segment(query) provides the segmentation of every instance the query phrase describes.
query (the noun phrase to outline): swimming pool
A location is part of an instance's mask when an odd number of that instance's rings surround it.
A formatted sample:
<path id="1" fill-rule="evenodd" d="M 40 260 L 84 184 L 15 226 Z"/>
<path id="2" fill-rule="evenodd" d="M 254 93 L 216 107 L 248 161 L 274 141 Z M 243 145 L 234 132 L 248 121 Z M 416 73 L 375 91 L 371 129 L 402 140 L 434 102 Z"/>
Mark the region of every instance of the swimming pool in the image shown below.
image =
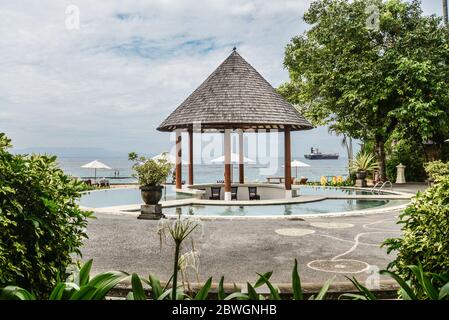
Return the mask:
<path id="1" fill-rule="evenodd" d="M 371 209 L 386 206 L 400 206 L 409 202 L 406 200 L 366 200 L 344 199 L 328 199 L 320 201 L 296 204 L 269 205 L 257 206 L 227 206 L 205 205 L 193 205 L 165 208 L 163 210 L 164 214 L 171 215 L 179 214 L 188 215 L 215 216 L 296 216 L 315 214 L 335 213 Z"/>
<path id="2" fill-rule="evenodd" d="M 130 205 L 140 204 L 143 202 L 141 197 L 140 190 L 136 187 L 134 188 L 121 188 L 113 189 L 97 190 L 84 193 L 78 203 L 82 206 L 92 208 L 97 208 L 117 206 Z M 185 197 L 185 196 L 181 194 L 177 194 L 171 186 L 166 188 L 165 192 L 163 191 L 162 201 L 166 200 L 170 200 L 179 199 Z"/>
<path id="3" fill-rule="evenodd" d="M 118 206 L 142 204 L 142 201 L 139 189 L 136 187 L 134 188 L 123 188 L 98 190 L 87 192 L 83 194 L 79 202 L 81 206 L 92 208 L 98 208 Z M 298 195 L 336 196 L 349 195 L 373 195 L 370 191 L 352 189 L 302 186 L 298 191 Z M 176 193 L 174 187 L 170 185 L 166 187 L 166 191 L 163 195 L 161 201 L 168 200 L 183 199 L 191 197 L 187 194 Z"/>
<path id="4" fill-rule="evenodd" d="M 180 206 L 164 207 L 163 212 L 168 215 L 182 214 L 185 215 L 220 216 L 294 216 L 349 212 L 354 211 L 396 206 L 407 204 L 409 200 L 373 199 L 343 199 L 324 199 L 319 201 L 299 203 L 283 204 L 267 204 L 255 206 L 249 205 L 231 205 L 193 204 Z M 138 207 L 142 202 L 139 189 L 135 188 L 115 189 L 98 190 L 84 193 L 79 201 L 80 206 L 91 208 L 100 208 L 120 206 L 136 206 L 136 208 L 129 211 L 139 211 Z M 327 197 L 337 196 L 372 195 L 371 191 L 339 188 L 308 187 L 301 187 L 299 191 L 299 196 L 314 196 Z M 173 186 L 168 186 L 162 200 L 171 200 L 191 198 L 191 195 L 176 193 Z"/>

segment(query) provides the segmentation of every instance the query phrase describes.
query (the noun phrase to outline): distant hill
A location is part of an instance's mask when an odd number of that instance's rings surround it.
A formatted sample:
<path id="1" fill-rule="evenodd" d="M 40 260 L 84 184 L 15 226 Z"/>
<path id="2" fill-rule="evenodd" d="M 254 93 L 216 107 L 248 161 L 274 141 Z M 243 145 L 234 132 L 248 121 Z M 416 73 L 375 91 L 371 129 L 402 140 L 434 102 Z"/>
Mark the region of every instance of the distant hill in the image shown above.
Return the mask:
<path id="1" fill-rule="evenodd" d="M 33 148 L 13 149 L 12 151 L 13 153 L 28 154 L 34 153 L 39 154 L 46 154 L 55 155 L 59 157 L 79 157 L 102 158 L 123 157 L 127 157 L 127 153 L 100 148 L 81 148 L 59 147 L 31 147 Z"/>

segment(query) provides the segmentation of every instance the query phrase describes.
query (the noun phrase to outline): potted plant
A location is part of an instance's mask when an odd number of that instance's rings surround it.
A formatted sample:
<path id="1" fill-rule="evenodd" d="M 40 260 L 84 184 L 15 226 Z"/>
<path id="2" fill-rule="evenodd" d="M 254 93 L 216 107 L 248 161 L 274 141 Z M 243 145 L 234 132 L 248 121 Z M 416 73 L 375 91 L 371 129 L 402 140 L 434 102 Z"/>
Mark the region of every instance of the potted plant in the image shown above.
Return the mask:
<path id="1" fill-rule="evenodd" d="M 141 194 L 143 201 L 148 205 L 156 205 L 162 197 L 163 184 L 166 180 L 173 166 L 164 158 L 156 160 L 140 157 L 134 152 L 128 155 L 129 160 L 134 162 L 133 168 L 134 172 L 133 176 L 137 178 L 140 186 Z"/>
<path id="2" fill-rule="evenodd" d="M 351 172 L 355 172 L 357 180 L 365 180 L 368 171 L 372 171 L 376 169 L 378 169 L 379 166 L 374 155 L 370 153 L 363 152 L 359 152 L 351 164 Z"/>

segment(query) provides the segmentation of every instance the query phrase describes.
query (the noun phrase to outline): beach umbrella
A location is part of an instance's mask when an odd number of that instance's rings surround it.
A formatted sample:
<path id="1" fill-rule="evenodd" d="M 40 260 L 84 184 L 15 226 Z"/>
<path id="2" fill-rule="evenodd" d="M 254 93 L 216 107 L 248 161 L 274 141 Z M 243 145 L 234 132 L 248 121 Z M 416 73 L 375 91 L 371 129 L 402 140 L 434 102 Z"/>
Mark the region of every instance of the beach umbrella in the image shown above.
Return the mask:
<path id="1" fill-rule="evenodd" d="M 238 164 L 239 162 L 239 154 L 233 153 L 231 153 L 231 164 Z M 211 160 L 212 163 L 224 163 L 225 159 L 224 155 L 215 159 Z M 253 164 L 257 163 L 253 160 L 245 157 L 243 159 L 245 164 Z"/>
<path id="2" fill-rule="evenodd" d="M 112 168 L 101 162 L 97 160 L 95 160 L 93 161 L 81 166 L 81 168 L 94 169 L 95 173 L 95 183 L 96 181 L 96 173 L 97 169 L 108 169 L 108 170 L 112 169 Z"/>
<path id="3" fill-rule="evenodd" d="M 171 154 L 167 152 L 163 152 L 151 158 L 153 160 L 157 161 L 161 160 L 165 160 L 169 163 L 171 164 L 175 164 L 176 162 L 176 157 Z"/>
<path id="4" fill-rule="evenodd" d="M 231 153 L 231 181 L 233 181 L 233 170 L 232 165 L 235 164 L 239 164 L 239 154 L 233 153 Z M 225 161 L 225 156 L 222 156 L 215 159 L 211 160 L 212 163 L 224 163 Z M 257 163 L 253 160 L 245 157 L 243 157 L 243 162 L 246 164 L 253 164 Z"/>
<path id="5" fill-rule="evenodd" d="M 170 153 L 168 152 L 163 152 L 151 158 L 153 160 L 157 160 L 155 161 L 161 160 L 165 160 L 169 163 L 172 164 L 176 164 L 176 157 Z M 184 160 L 182 160 L 182 164 L 189 164 L 189 162 Z"/>
<path id="6" fill-rule="evenodd" d="M 311 166 L 307 164 L 298 160 L 294 160 L 291 162 L 291 166 L 293 169 L 294 167 L 296 172 L 295 175 L 297 179 L 298 169 L 300 167 L 309 167 Z M 285 165 L 281 166 L 284 167 L 284 166 Z"/>

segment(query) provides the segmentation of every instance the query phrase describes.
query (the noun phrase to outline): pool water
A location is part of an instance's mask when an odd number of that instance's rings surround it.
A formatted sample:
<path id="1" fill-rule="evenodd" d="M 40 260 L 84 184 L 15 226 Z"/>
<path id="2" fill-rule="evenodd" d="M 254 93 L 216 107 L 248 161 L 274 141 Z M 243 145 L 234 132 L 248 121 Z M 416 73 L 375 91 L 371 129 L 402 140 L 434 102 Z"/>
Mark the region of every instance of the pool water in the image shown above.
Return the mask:
<path id="1" fill-rule="evenodd" d="M 164 214 L 204 215 L 205 216 L 272 216 L 281 215 L 290 216 L 312 214 L 319 214 L 370 209 L 387 205 L 392 206 L 396 206 L 405 204 L 409 201 L 397 200 L 369 200 L 335 199 L 330 199 L 321 201 L 297 204 L 274 205 L 252 206 L 226 206 L 204 205 L 194 205 L 165 208 L 163 210 Z"/>
<path id="2" fill-rule="evenodd" d="M 319 214 L 333 212 L 340 212 L 369 209 L 386 205 L 404 204 L 408 201 L 393 201 L 377 199 L 369 200 L 341 199 L 327 199 L 322 201 L 298 204 L 280 205 L 246 206 L 223 206 L 207 205 L 203 206 L 197 205 L 178 207 L 164 208 L 164 213 L 169 214 L 173 214 L 177 213 L 198 215 L 221 216 L 256 216 L 279 215 L 290 215 Z M 127 188 L 125 189 L 113 189 L 99 190 L 85 193 L 78 202 L 82 206 L 92 208 L 99 208 L 130 205 L 137 205 L 142 203 L 140 192 L 139 188 Z M 372 195 L 372 192 L 350 189 L 313 187 L 307 186 L 302 186 L 298 192 L 299 195 L 339 196 L 346 195 Z M 163 194 L 162 201 L 186 198 L 190 195 L 176 193 L 173 186 L 168 186 Z"/>
<path id="3" fill-rule="evenodd" d="M 83 194 L 79 202 L 80 205 L 85 207 L 96 208 L 117 206 L 141 204 L 143 202 L 141 196 L 140 190 L 137 188 L 127 188 L 125 189 L 111 189 L 99 190 L 88 192 Z M 172 200 L 177 199 L 176 193 L 171 187 L 167 187 L 165 193 L 163 189 L 162 202 L 166 197 L 166 200 Z M 180 198 L 178 195 L 178 199 Z"/>

